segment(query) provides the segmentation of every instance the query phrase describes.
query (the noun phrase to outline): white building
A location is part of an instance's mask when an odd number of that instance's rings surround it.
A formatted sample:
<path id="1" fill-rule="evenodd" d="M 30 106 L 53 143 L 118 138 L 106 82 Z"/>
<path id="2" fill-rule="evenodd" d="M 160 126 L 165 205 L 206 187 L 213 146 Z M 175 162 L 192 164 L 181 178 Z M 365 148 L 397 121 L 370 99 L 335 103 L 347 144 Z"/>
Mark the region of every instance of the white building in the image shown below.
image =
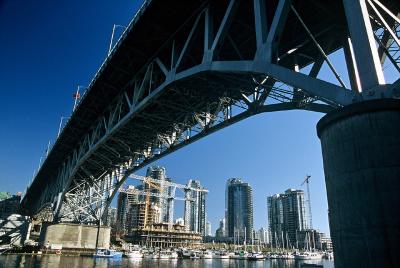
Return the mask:
<path id="1" fill-rule="evenodd" d="M 263 227 L 258 230 L 258 237 L 261 244 L 269 244 L 269 233 L 267 229 Z"/>
<path id="2" fill-rule="evenodd" d="M 211 223 L 210 221 L 206 221 L 206 230 L 205 232 L 206 236 L 212 236 Z"/>
<path id="3" fill-rule="evenodd" d="M 175 221 L 176 224 L 184 225 L 184 219 L 182 218 L 177 218 Z"/>

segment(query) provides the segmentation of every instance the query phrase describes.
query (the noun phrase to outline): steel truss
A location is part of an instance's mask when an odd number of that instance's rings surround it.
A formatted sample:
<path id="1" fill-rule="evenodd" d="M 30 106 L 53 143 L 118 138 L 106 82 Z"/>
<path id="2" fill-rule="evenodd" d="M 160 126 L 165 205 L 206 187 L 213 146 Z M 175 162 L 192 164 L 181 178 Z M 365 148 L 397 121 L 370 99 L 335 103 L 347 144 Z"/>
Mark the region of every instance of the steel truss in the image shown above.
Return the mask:
<path id="1" fill-rule="evenodd" d="M 48 203 L 53 203 L 54 221 L 96 222 L 100 219 L 122 185 L 132 173 L 157 160 L 208 135 L 256 114 L 299 109 L 325 113 L 336 108 L 367 99 L 400 96 L 397 84 L 385 85 L 381 65 L 384 55 L 393 63 L 399 64 L 398 49 L 399 19 L 377 0 L 343 1 L 348 27 L 338 36 L 324 36 L 325 28 L 316 31 L 304 18 L 296 1 L 279 0 L 272 19 L 267 18 L 267 0 L 242 1 L 230 0 L 220 21 L 215 19 L 214 4 L 208 4 L 191 16 L 186 22 L 132 78 L 97 120 L 78 146 L 60 168 L 57 176 L 46 185 L 32 209 L 37 212 Z M 345 52 L 347 67 L 351 84 L 348 89 L 327 56 L 339 47 L 331 47 L 338 39 Z M 300 25 L 308 38 L 292 47 L 285 48 L 280 39 L 284 32 L 286 23 L 289 17 Z M 324 62 L 328 65 L 338 81 L 337 85 L 316 78 Z M 124 41 L 123 36 L 108 57 L 111 58 Z M 255 34 L 250 37 L 237 29 L 245 29 Z M 308 74 L 301 71 L 308 65 L 312 66 Z M 381 46 L 378 53 L 375 44 L 375 38 Z M 243 20 L 243 10 L 251 10 Z M 115 66 L 119 71 L 124 72 L 124 66 Z"/>

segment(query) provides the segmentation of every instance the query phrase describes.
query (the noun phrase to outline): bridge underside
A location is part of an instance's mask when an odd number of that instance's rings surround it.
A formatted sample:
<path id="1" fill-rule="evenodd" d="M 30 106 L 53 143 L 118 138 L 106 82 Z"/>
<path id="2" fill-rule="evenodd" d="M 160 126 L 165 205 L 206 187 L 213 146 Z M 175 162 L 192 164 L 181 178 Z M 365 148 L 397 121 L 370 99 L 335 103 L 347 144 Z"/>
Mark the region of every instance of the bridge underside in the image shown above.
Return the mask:
<path id="1" fill-rule="evenodd" d="M 243 1 L 153 1 L 145 2 L 93 79 L 86 93 L 48 155 L 22 202 L 23 213 L 33 215 L 48 205 L 52 207 L 56 221 L 94 222 L 99 220 L 122 184 L 130 174 L 150 163 L 211 133 L 258 113 L 298 109 L 324 112 L 370 98 L 391 98 L 398 94 L 398 84 L 385 85 L 381 66 L 386 60 L 398 71 L 400 64 L 399 45 L 400 21 L 396 19 L 400 11 L 400 5 L 394 1 L 360 1 L 359 5 L 352 3 L 343 6 L 342 1 L 271 1 L 265 0 Z M 346 85 L 327 56 L 343 47 L 350 85 Z M 323 64 L 327 64 L 337 80 L 332 83 L 316 78 Z"/>

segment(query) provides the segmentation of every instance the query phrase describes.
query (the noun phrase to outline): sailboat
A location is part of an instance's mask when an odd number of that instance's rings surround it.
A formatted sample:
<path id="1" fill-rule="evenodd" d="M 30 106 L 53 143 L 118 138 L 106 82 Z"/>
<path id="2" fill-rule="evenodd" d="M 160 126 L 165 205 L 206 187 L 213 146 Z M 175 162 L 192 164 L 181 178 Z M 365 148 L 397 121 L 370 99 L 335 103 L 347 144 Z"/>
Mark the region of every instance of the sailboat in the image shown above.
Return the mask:
<path id="1" fill-rule="evenodd" d="M 321 254 L 317 252 L 311 251 L 311 247 L 310 245 L 311 243 L 310 238 L 308 234 L 308 232 L 307 231 L 305 237 L 306 251 L 299 253 L 295 255 L 295 259 L 302 260 L 318 260 L 322 258 L 322 256 Z"/>
<path id="2" fill-rule="evenodd" d="M 252 231 L 252 252 L 248 254 L 247 259 L 251 261 L 262 260 L 266 259 L 265 258 L 265 256 L 260 252 L 259 245 L 260 241 L 258 239 L 257 251 L 254 251 L 254 234 Z"/>

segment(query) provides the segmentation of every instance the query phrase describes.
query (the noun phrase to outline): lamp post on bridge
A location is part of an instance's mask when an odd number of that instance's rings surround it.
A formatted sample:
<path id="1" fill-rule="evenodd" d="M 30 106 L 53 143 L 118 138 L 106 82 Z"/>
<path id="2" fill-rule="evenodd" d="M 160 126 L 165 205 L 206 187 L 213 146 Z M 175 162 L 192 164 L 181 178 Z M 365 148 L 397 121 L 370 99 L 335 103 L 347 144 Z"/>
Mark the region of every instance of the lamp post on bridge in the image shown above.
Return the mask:
<path id="1" fill-rule="evenodd" d="M 68 117 L 64 116 L 61 116 L 59 126 L 57 137 L 58 138 L 60 136 L 62 129 L 63 126 L 62 125 L 64 121 L 64 119 L 68 119 L 71 117 L 67 116 Z"/>
<path id="2" fill-rule="evenodd" d="M 107 56 L 109 56 L 110 55 L 113 48 L 113 41 L 116 28 L 122 28 L 126 29 L 127 27 L 122 25 L 114 24 L 113 27 L 111 38 L 110 42 L 109 49 Z"/>

